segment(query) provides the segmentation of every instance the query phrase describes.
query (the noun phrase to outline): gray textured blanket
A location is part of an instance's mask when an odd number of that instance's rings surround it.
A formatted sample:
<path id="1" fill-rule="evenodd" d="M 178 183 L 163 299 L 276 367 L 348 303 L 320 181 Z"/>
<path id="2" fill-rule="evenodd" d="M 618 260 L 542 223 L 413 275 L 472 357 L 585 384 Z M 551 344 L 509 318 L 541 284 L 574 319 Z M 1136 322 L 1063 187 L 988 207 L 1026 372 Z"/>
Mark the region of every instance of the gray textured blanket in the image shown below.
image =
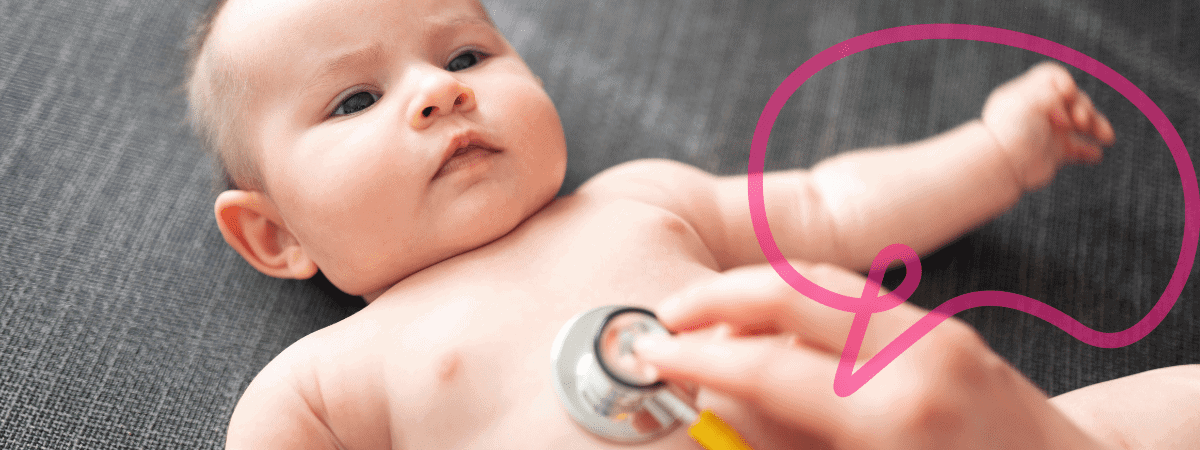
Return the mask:
<path id="1" fill-rule="evenodd" d="M 186 104 L 175 88 L 182 82 L 183 36 L 206 2 L 142 0 L 0 0 L 0 448 L 220 448 L 233 404 L 257 371 L 288 344 L 357 310 L 362 305 L 319 282 L 280 281 L 258 274 L 223 243 L 212 218 L 212 170 L 182 122 Z M 777 84 L 809 57 L 833 44 L 863 33 L 906 24 L 961 23 L 999 27 L 1043 37 L 1081 51 L 1124 75 L 1158 105 L 1178 130 L 1193 160 L 1200 158 L 1200 6 L 1195 0 L 836 1 L 596 0 L 525 1 L 486 1 L 496 22 L 545 82 L 563 117 L 570 153 L 565 192 L 604 168 L 633 158 L 670 157 L 721 174 L 743 173 L 757 117 Z M 1095 329 L 1118 332 L 1136 323 L 1162 295 L 1180 254 L 1184 217 L 1180 178 L 1163 139 L 1133 104 L 1103 83 L 1076 70 L 1077 79 L 1114 123 L 1119 137 L 1101 166 L 1067 168 L 1050 187 L 1027 197 L 1016 209 L 924 260 L 924 279 L 913 300 L 927 309 L 962 293 L 993 289 L 1019 293 L 1047 302 Z M 941 40 L 894 44 L 846 57 L 815 76 L 792 97 L 774 128 L 766 168 L 804 167 L 839 151 L 920 139 L 976 117 L 989 90 L 1045 57 L 999 44 Z M 1003 308 L 975 308 L 959 315 L 981 330 L 993 347 L 1051 394 L 1162 366 L 1200 362 L 1199 268 L 1195 268 L 1172 312 L 1145 339 L 1118 349 L 1094 349 L 1035 317 Z"/>

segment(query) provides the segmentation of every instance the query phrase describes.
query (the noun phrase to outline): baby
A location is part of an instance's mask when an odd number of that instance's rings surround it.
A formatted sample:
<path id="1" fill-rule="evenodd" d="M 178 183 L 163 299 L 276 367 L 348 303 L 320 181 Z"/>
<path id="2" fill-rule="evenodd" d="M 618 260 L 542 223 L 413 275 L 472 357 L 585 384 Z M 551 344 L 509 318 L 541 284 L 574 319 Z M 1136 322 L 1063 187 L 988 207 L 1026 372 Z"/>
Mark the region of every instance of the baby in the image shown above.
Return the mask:
<path id="1" fill-rule="evenodd" d="M 543 87 L 476 0 L 229 0 L 203 29 L 188 84 L 193 121 L 217 151 L 234 188 L 219 194 L 214 209 L 224 239 L 260 272 L 274 277 L 306 279 L 321 271 L 339 290 L 365 298 L 365 309 L 292 345 L 262 370 L 239 401 L 228 430 L 228 448 L 623 448 L 590 435 L 571 421 L 551 388 L 550 346 L 558 330 L 573 315 L 596 306 L 620 304 L 653 308 L 672 294 L 737 267 L 765 263 L 750 226 L 745 177 L 717 177 L 681 163 L 661 160 L 632 161 L 599 173 L 570 196 L 555 198 L 564 177 L 567 153 L 560 120 Z M 865 270 L 881 247 L 902 242 L 925 254 L 1012 207 L 1025 192 L 1046 185 L 1064 163 L 1097 161 L 1114 136 L 1112 128 L 1060 66 L 1042 64 L 994 91 L 978 119 L 919 143 L 840 155 L 810 169 L 768 174 L 763 182 L 772 232 L 789 258 Z M 761 448 L 783 448 L 764 440 L 767 432 L 720 394 L 700 389 L 699 407 L 713 409 Z M 696 449 L 681 428 L 646 447 Z"/>

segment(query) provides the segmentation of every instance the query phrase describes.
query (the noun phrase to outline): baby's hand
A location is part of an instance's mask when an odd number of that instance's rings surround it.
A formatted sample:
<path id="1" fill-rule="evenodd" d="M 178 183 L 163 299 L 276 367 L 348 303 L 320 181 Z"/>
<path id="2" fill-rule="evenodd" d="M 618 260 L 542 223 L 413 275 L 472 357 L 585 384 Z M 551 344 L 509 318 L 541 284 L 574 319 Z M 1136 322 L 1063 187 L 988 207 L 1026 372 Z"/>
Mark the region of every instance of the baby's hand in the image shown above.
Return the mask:
<path id="1" fill-rule="evenodd" d="M 1062 164 L 1078 162 L 1098 163 L 1102 156 L 1101 147 L 1112 145 L 1115 140 L 1114 130 L 1104 115 L 1097 111 L 1087 95 L 1077 87 L 1070 73 L 1058 64 L 1048 62 L 1040 64 L 994 90 L 983 107 L 982 121 L 991 132 L 1008 159 L 1015 177 L 1026 191 L 1041 188 L 1050 182 Z"/>

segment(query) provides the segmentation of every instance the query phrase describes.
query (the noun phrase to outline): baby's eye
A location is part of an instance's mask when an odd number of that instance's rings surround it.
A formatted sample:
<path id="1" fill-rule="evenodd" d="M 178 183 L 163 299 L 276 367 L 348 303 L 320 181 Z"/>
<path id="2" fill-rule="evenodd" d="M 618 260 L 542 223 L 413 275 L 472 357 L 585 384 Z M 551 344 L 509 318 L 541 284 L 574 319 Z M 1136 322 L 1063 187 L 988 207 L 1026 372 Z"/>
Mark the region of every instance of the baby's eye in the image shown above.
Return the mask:
<path id="1" fill-rule="evenodd" d="M 480 60 L 481 54 L 475 51 L 468 51 L 453 58 L 446 66 L 446 70 L 453 72 L 455 72 L 469 68 L 477 64 Z"/>
<path id="2" fill-rule="evenodd" d="M 354 114 L 371 106 L 378 100 L 379 96 L 366 91 L 362 91 L 350 96 L 340 103 L 331 115 L 334 116 Z"/>

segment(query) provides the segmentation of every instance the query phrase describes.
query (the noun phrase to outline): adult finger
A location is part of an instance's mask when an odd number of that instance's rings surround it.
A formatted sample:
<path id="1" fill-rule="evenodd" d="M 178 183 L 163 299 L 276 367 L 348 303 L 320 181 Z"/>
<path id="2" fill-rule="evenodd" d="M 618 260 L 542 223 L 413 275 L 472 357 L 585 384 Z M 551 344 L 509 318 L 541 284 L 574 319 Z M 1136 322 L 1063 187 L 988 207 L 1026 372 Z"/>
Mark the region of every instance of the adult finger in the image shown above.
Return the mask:
<path id="1" fill-rule="evenodd" d="M 801 295 L 784 282 L 768 265 L 731 270 L 714 279 L 692 287 L 661 305 L 656 312 L 664 325 L 676 332 L 691 332 L 721 323 L 730 325 L 733 335 L 750 335 L 788 333 L 797 333 L 804 342 L 830 352 L 839 351 L 853 316 L 844 312 L 823 306 Z M 823 280 L 823 285 L 829 285 L 831 280 Z M 862 284 L 856 288 L 861 292 Z"/>
<path id="2" fill-rule="evenodd" d="M 670 329 L 680 332 L 692 331 L 721 323 L 729 323 L 738 335 L 755 334 L 794 333 L 806 344 L 830 353 L 841 353 L 855 315 L 819 303 L 797 292 L 780 278 L 771 267 L 763 265 L 730 271 L 711 281 L 695 286 L 665 303 L 658 310 L 659 319 Z M 924 315 L 924 311 L 911 305 L 903 304 L 886 312 L 872 314 L 859 357 L 870 357 Z M 815 265 L 793 264 L 802 275 L 823 287 L 837 293 L 854 297 L 860 296 L 867 280 L 861 275 L 836 266 L 820 264 Z"/>
<path id="3" fill-rule="evenodd" d="M 812 350 L 784 346 L 775 341 L 758 338 L 735 338 L 716 341 L 687 336 L 645 338 L 634 343 L 637 357 L 655 366 L 662 378 L 697 384 L 752 403 L 768 415 L 817 436 L 828 437 L 841 436 L 853 417 L 847 409 L 849 403 L 836 396 L 832 388 L 837 362 L 835 357 Z"/>

